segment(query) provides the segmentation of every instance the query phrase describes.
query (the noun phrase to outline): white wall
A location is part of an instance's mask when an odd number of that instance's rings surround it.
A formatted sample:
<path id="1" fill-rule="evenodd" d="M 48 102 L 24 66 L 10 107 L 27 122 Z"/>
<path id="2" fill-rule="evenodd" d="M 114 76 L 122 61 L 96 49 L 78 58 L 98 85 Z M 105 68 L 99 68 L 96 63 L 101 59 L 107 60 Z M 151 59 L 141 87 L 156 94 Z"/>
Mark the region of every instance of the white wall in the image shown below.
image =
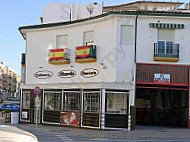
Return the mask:
<path id="1" fill-rule="evenodd" d="M 134 40 L 132 44 L 126 45 L 122 45 L 120 40 L 121 36 L 121 25 L 133 26 L 133 31 L 134 31 L 132 35 L 130 36 L 133 36 L 133 41 L 135 38 L 135 16 L 121 16 L 117 18 L 117 82 L 131 82 L 132 78 L 133 78 L 133 74 L 134 56 Z"/>
<path id="2" fill-rule="evenodd" d="M 70 13 L 71 15 L 71 20 L 76 20 L 78 19 L 90 17 L 90 15 L 86 8 L 87 5 L 78 4 L 74 4 L 56 3 L 49 3 L 45 8 L 43 14 L 43 22 L 45 23 L 62 22 L 69 21 L 70 19 Z M 93 12 L 91 16 L 100 15 L 102 12 L 102 5 L 94 5 L 93 4 L 94 8 Z"/>
<path id="3" fill-rule="evenodd" d="M 101 19 L 92 21 L 92 22 L 88 21 L 84 23 L 80 23 L 68 26 L 56 28 L 43 29 L 27 32 L 27 38 L 26 61 L 26 84 L 44 84 L 64 83 L 77 82 L 81 83 L 86 82 L 116 82 L 116 66 L 113 66 L 113 64 L 116 64 L 116 60 L 111 60 L 116 58 L 116 54 L 109 54 L 111 53 L 115 53 L 116 47 L 116 22 L 114 18 L 110 17 L 111 18 L 107 17 L 102 20 Z M 97 48 L 97 62 L 93 63 L 77 63 L 74 61 L 75 57 L 75 47 L 83 45 L 83 32 L 88 31 L 92 31 L 90 30 L 94 30 L 95 39 L 95 43 L 98 47 Z M 48 63 L 48 53 L 49 49 L 55 48 L 56 44 L 56 36 L 61 34 L 68 34 L 68 45 L 71 50 L 71 63 L 67 65 L 52 65 Z M 80 71 L 87 68 L 95 68 L 99 71 L 98 75 L 92 78 L 85 78 L 80 75 Z M 34 74 L 41 70 L 47 70 L 53 72 L 53 77 L 46 79 L 38 79 L 34 77 Z M 75 70 L 77 74 L 72 78 L 62 78 L 58 77 L 57 73 L 63 70 L 69 70 L 67 69 Z M 41 69 L 38 67 L 44 67 Z"/>
<path id="4" fill-rule="evenodd" d="M 180 18 L 174 17 L 157 17 L 143 16 L 139 16 L 138 21 L 138 28 L 137 47 L 137 62 L 142 63 L 154 63 L 173 64 L 185 64 L 189 65 L 190 63 L 190 59 L 188 54 L 186 53 L 190 53 L 190 47 L 189 49 L 190 42 L 189 38 L 190 28 L 190 23 L 188 18 L 178 17 Z M 175 43 L 178 44 L 179 44 L 179 61 L 177 62 L 166 62 L 154 61 L 153 57 L 154 55 L 154 43 L 158 42 L 157 41 L 157 28 L 150 28 L 149 23 L 158 23 L 156 22 L 160 21 L 160 23 L 167 23 L 184 24 L 185 29 L 176 29 L 175 32 Z"/>

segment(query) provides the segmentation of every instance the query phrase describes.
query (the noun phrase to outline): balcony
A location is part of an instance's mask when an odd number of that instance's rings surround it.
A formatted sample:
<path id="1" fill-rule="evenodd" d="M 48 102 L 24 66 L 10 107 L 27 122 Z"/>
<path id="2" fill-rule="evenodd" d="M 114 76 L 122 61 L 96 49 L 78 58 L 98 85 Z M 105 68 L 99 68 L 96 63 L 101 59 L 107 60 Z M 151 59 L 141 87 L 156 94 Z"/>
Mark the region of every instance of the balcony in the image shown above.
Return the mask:
<path id="1" fill-rule="evenodd" d="M 158 41 L 158 43 L 154 43 L 154 61 L 162 61 L 177 62 L 179 61 L 179 44 L 174 44 L 173 42 L 169 41 Z"/>
<path id="2" fill-rule="evenodd" d="M 56 65 L 69 64 L 70 62 L 70 49 L 66 48 L 64 49 L 51 49 L 49 52 L 49 64 Z"/>
<path id="3" fill-rule="evenodd" d="M 96 62 L 96 45 L 87 45 L 85 46 L 80 46 L 76 47 L 75 56 L 75 62 L 80 63 L 87 63 Z"/>

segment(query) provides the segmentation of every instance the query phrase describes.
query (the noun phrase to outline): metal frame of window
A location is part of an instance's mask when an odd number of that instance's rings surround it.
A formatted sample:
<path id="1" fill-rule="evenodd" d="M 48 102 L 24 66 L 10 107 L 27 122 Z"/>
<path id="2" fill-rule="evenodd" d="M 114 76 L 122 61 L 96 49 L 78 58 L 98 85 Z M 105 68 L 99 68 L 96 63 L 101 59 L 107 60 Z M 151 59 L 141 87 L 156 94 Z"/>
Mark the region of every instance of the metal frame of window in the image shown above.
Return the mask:
<path id="1" fill-rule="evenodd" d="M 106 104 L 105 109 L 106 109 L 105 112 L 107 114 L 127 114 L 128 107 L 127 102 L 128 104 L 128 93 L 126 92 L 111 92 L 107 91 L 106 94 L 106 102 L 105 106 Z M 118 96 L 119 95 L 124 95 L 122 97 L 124 98 L 121 100 L 126 100 L 124 101 L 123 102 L 123 108 L 127 109 L 126 110 L 125 113 L 117 113 L 116 111 L 114 112 L 108 112 L 107 109 L 108 105 L 107 107 L 108 97 L 110 95 L 114 95 L 114 98 L 117 98 Z M 119 105 L 122 103 L 120 102 L 117 104 Z"/>
<path id="2" fill-rule="evenodd" d="M 60 109 L 61 102 L 60 101 L 62 92 L 58 92 L 52 91 L 53 92 L 49 91 L 45 91 L 44 94 L 44 110 L 49 110 L 53 111 L 56 110 L 54 111 L 59 111 Z M 54 98 L 48 101 L 50 101 L 50 105 L 54 106 L 53 107 L 53 110 L 51 109 L 47 109 L 46 99 L 47 95 L 49 95 Z"/>
<path id="3" fill-rule="evenodd" d="M 24 91 L 22 92 L 22 109 L 30 109 L 30 101 L 31 99 L 30 98 L 31 97 L 31 92 L 30 91 Z M 25 107 L 26 104 L 28 107 Z M 24 97 L 26 97 L 25 100 Z M 28 101 L 26 102 L 26 101 Z M 26 96 L 27 96 L 27 97 Z M 25 104 L 25 105 L 24 105 Z"/>
<path id="4" fill-rule="evenodd" d="M 79 91 L 64 91 L 64 101 L 63 106 L 64 104 L 63 110 L 66 111 L 80 111 L 80 96 L 81 92 Z"/>
<path id="5" fill-rule="evenodd" d="M 175 44 L 171 41 L 158 41 L 158 43 L 154 43 L 154 57 L 162 57 L 175 58 L 179 58 L 179 44 Z"/>

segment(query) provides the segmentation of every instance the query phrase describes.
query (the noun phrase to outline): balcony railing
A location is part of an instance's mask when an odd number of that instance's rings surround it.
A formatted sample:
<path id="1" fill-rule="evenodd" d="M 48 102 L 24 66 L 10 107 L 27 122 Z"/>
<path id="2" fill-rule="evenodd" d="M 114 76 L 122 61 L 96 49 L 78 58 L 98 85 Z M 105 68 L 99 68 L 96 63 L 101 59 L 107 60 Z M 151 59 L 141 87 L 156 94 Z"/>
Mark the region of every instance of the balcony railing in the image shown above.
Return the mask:
<path id="1" fill-rule="evenodd" d="M 154 43 L 154 60 L 159 61 L 159 60 L 164 61 L 164 60 L 168 61 L 168 59 L 175 59 L 170 61 L 178 61 L 179 59 L 179 44 L 174 44 L 173 42 L 167 41 L 158 41 L 158 43 Z"/>

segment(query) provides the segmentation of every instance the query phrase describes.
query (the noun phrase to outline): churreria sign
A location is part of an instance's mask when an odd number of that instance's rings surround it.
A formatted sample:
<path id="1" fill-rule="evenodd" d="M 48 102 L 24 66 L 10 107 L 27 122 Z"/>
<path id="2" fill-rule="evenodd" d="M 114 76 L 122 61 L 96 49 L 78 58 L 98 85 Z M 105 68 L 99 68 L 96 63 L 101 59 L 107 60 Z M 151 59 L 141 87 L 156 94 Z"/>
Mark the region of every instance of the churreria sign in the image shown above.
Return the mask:
<path id="1" fill-rule="evenodd" d="M 97 69 L 91 68 L 86 69 L 82 70 L 80 74 L 82 74 L 80 75 L 86 78 L 90 78 L 95 76 L 99 74 L 99 71 Z"/>
<path id="2" fill-rule="evenodd" d="M 59 72 L 58 75 L 60 78 L 71 78 L 75 76 L 76 74 L 77 73 L 73 70 L 63 70 Z"/>
<path id="3" fill-rule="evenodd" d="M 34 74 L 34 78 L 35 77 L 39 79 L 45 79 L 49 78 L 53 76 L 53 73 L 51 71 L 47 71 L 45 70 L 43 71 L 39 71 Z"/>

